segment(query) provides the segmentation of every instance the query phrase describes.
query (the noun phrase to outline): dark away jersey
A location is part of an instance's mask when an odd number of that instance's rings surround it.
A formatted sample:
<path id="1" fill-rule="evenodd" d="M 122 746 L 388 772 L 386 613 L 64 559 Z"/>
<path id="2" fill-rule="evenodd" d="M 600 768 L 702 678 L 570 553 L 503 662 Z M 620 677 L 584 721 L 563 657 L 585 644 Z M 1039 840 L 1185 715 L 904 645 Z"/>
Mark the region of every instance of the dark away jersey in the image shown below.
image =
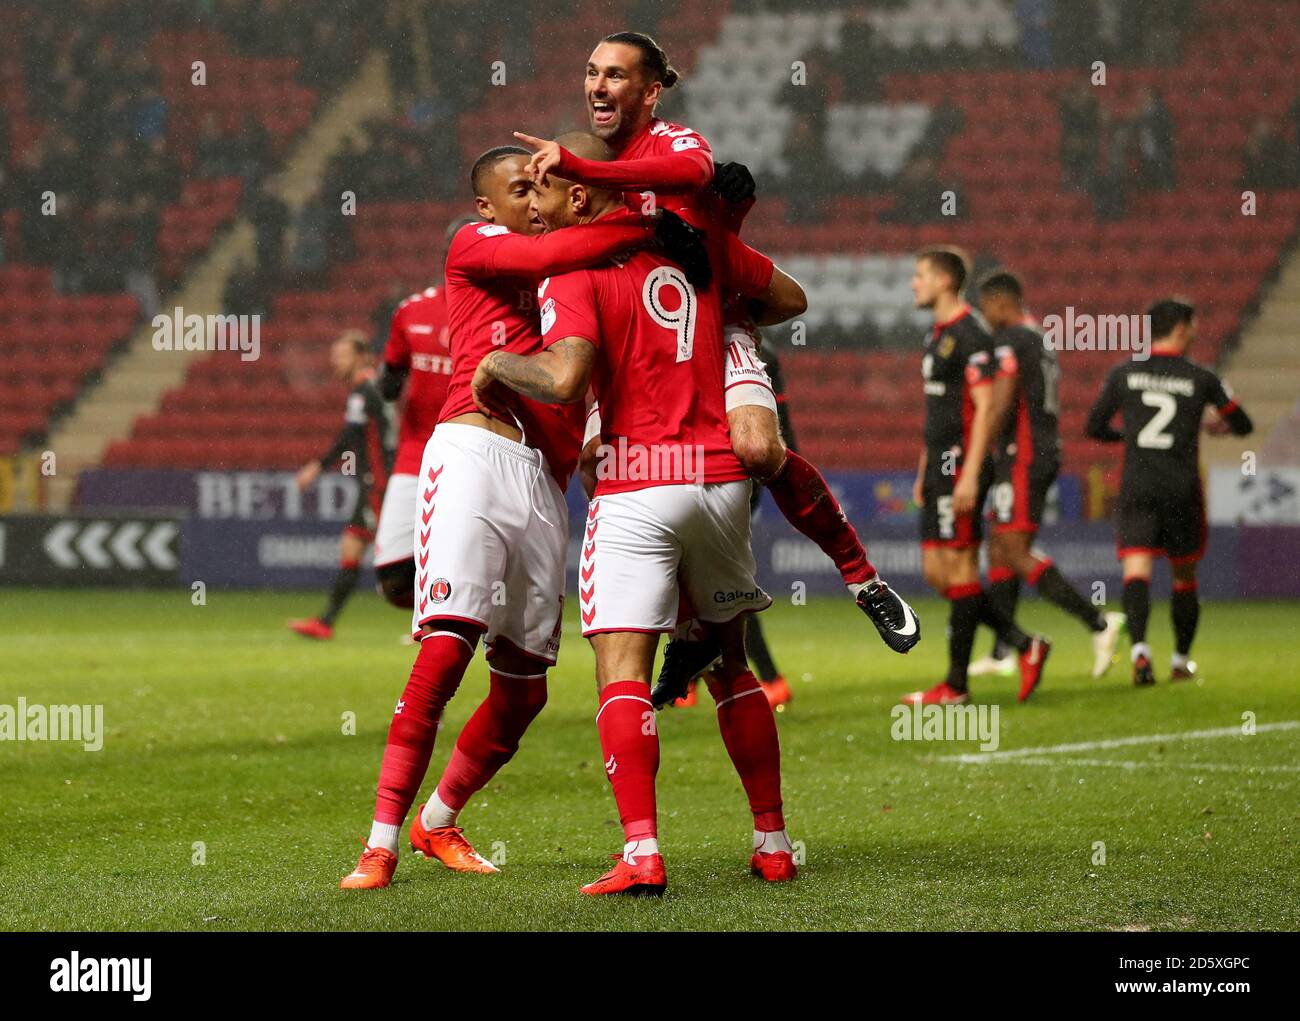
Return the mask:
<path id="1" fill-rule="evenodd" d="M 1124 439 L 1125 453 L 1122 487 L 1126 490 L 1185 490 L 1199 484 L 1199 438 L 1203 412 L 1208 404 L 1227 417 L 1236 411 L 1236 403 L 1225 383 L 1212 371 L 1176 354 L 1153 353 L 1147 361 L 1125 361 L 1111 372 L 1088 419 L 1087 432 L 1094 439 Z M 1122 413 L 1122 434 L 1115 431 L 1109 424 L 1116 412 Z"/>
<path id="2" fill-rule="evenodd" d="M 964 456 L 974 409 L 970 394 L 972 388 L 992 382 L 995 371 L 992 340 L 980 316 L 967 307 L 954 319 L 946 323 L 937 323 L 926 336 L 922 364 L 926 409 L 924 436 L 926 448 L 935 460 L 942 451 L 960 448 Z"/>
<path id="3" fill-rule="evenodd" d="M 355 459 L 355 474 L 364 485 L 384 487 L 393 467 L 396 449 L 396 434 L 392 414 L 392 406 L 384 400 L 372 376 L 359 382 L 349 393 L 344 414 L 344 425 L 330 449 L 320 459 L 322 466 L 328 467 L 350 453 Z"/>
<path id="4" fill-rule="evenodd" d="M 998 375 L 1013 374 L 1018 377 L 1016 397 L 995 447 L 995 458 L 1028 458 L 1043 464 L 1059 462 L 1060 455 L 1058 387 L 1059 365 L 1055 351 L 1045 345 L 1041 331 L 1028 322 L 1000 329 L 993 338 Z"/>

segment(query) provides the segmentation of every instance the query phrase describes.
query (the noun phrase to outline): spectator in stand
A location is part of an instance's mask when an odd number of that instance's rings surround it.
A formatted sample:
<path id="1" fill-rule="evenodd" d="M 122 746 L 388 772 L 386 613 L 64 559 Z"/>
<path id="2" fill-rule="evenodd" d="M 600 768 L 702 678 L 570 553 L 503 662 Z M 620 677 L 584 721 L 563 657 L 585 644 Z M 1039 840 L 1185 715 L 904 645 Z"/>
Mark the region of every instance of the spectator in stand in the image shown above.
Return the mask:
<path id="1" fill-rule="evenodd" d="M 331 217 L 339 214 L 338 208 L 332 209 L 323 202 L 321 195 L 317 192 L 307 199 L 293 217 L 294 238 L 288 262 L 288 270 L 297 287 L 304 288 L 318 287 L 323 284 L 329 261 L 329 240 L 331 228 Z"/>
<path id="2" fill-rule="evenodd" d="M 1063 91 L 1058 102 L 1061 131 L 1060 156 L 1062 167 L 1062 187 L 1068 191 L 1086 191 L 1091 187 L 1096 173 L 1099 154 L 1101 111 L 1092 86 L 1085 82 L 1081 82 Z"/>
<path id="3" fill-rule="evenodd" d="M 840 47 L 836 55 L 836 68 L 842 88 L 841 99 L 852 102 L 870 102 L 881 98 L 882 51 L 876 44 L 868 10 L 864 8 L 851 8 L 845 12 L 845 21 L 841 30 Z"/>
<path id="4" fill-rule="evenodd" d="M 273 190 L 273 183 L 269 182 L 252 199 L 250 215 L 255 231 L 255 244 L 258 271 L 271 279 L 278 277 L 283 260 L 285 235 L 289 218 L 288 208 Z"/>
<path id="5" fill-rule="evenodd" d="M 267 278 L 255 268 L 245 263 L 240 263 L 229 277 L 223 293 L 223 313 L 233 315 L 258 315 L 264 318 L 269 315 L 270 307 Z"/>
<path id="6" fill-rule="evenodd" d="M 1174 127 L 1172 119 L 1160 93 L 1152 88 L 1144 89 L 1142 101 L 1133 121 L 1138 159 L 1138 184 L 1142 189 L 1172 191 L 1176 185 L 1174 146 Z"/>
<path id="7" fill-rule="evenodd" d="M 222 134 L 217 117 L 214 112 L 208 111 L 202 118 L 195 147 L 195 169 L 199 176 L 210 178 L 230 177 L 238 172 L 237 154 L 235 141 Z"/>
<path id="8" fill-rule="evenodd" d="M 959 217 L 945 216 L 943 212 L 943 191 L 957 189 L 945 186 L 938 177 L 937 165 L 932 155 L 914 153 L 899 176 L 895 188 L 896 200 L 894 206 L 881 216 L 884 222 L 918 224 L 943 220 L 948 222 Z M 958 215 L 964 212 L 959 204 Z"/>
<path id="9" fill-rule="evenodd" d="M 265 174 L 273 159 L 273 150 L 270 136 L 261 121 L 250 112 L 244 115 L 239 133 L 233 141 L 232 159 L 237 174 L 242 180 L 242 187 L 245 194 L 257 191 Z"/>
<path id="10" fill-rule="evenodd" d="M 1106 144 L 1100 172 L 1095 177 L 1092 190 L 1095 214 L 1098 220 L 1107 222 L 1121 219 L 1127 214 L 1127 201 L 1131 159 L 1134 139 L 1133 123 L 1117 116 L 1103 115 L 1103 132 Z"/>
<path id="11" fill-rule="evenodd" d="M 1242 188 L 1258 189 L 1271 189 L 1289 187 L 1294 179 L 1291 157 L 1285 140 L 1272 120 L 1260 117 L 1247 140 L 1243 155 L 1243 172 L 1238 183 Z"/>
<path id="12" fill-rule="evenodd" d="M 1052 13 L 1052 0 L 1016 0 L 1015 14 L 1020 26 L 1020 46 L 1022 58 L 1027 66 L 1033 68 L 1046 68 L 1052 65 L 1051 17 Z"/>
<path id="13" fill-rule="evenodd" d="M 824 135 L 816 130 L 825 123 L 818 120 L 796 119 L 792 130 L 787 137 L 783 155 L 786 174 L 777 187 L 784 195 L 786 202 L 786 218 L 788 223 L 801 224 L 823 222 L 826 214 L 825 206 L 828 195 L 837 190 L 833 164 L 826 149 Z"/>

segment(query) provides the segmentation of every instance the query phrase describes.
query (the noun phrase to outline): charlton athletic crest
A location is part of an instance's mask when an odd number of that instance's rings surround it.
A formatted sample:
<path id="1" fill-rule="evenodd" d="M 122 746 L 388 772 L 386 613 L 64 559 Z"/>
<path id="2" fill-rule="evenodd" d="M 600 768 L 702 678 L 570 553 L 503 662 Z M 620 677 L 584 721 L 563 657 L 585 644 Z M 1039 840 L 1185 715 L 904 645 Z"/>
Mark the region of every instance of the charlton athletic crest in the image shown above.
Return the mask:
<path id="1" fill-rule="evenodd" d="M 441 603 L 447 600 L 451 593 L 451 586 L 449 581 L 444 578 L 438 578 L 433 581 L 430 586 L 429 593 L 430 599 L 436 603 Z"/>

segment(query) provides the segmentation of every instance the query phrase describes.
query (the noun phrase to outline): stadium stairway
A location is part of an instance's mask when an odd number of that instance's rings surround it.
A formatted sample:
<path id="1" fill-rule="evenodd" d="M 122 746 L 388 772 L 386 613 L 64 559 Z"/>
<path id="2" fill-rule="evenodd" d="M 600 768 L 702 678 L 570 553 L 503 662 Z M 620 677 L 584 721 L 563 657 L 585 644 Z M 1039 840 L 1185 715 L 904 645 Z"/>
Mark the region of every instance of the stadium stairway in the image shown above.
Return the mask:
<path id="1" fill-rule="evenodd" d="M 137 416 L 159 410 L 164 393 L 181 384 L 192 361 L 206 356 L 208 352 L 158 351 L 153 347 L 154 326 L 147 322 L 134 333 L 126 350 L 106 369 L 101 383 L 86 394 L 51 434 L 49 448 L 56 454 L 56 474 L 47 481 L 46 500 L 50 509 L 66 509 L 72 502 L 79 472 L 100 463 L 110 443 L 127 437 Z M 386 58 L 377 48 L 370 53 L 352 82 L 339 92 L 296 143 L 272 186 L 291 210 L 297 210 L 317 188 L 329 160 L 368 118 L 389 113 L 392 101 Z M 180 306 L 186 315 L 221 314 L 223 292 L 229 276 L 241 262 L 254 260 L 254 230 L 246 216 L 241 216 L 161 303 L 165 314 Z"/>
<path id="2" fill-rule="evenodd" d="M 1265 296 L 1258 315 L 1244 328 L 1240 345 L 1223 372 L 1253 418 L 1256 430 L 1251 436 L 1212 438 L 1205 444 L 1206 460 L 1212 464 L 1239 464 L 1243 451 L 1262 451 L 1261 460 L 1270 465 L 1300 465 L 1300 347 L 1295 340 L 1300 333 L 1300 247 L 1290 251 L 1277 280 Z"/>

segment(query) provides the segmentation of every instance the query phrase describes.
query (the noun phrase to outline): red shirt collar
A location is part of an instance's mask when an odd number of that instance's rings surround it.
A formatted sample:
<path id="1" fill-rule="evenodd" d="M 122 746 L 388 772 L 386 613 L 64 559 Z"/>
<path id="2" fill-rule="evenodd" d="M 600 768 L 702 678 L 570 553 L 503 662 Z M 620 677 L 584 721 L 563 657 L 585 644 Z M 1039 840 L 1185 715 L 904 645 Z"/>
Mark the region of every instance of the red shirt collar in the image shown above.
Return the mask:
<path id="1" fill-rule="evenodd" d="M 950 327 L 973 312 L 971 306 L 964 303 L 962 307 L 954 317 L 947 321 L 942 323 L 936 322 L 933 328 L 934 333 L 936 336 L 944 330 Z"/>

